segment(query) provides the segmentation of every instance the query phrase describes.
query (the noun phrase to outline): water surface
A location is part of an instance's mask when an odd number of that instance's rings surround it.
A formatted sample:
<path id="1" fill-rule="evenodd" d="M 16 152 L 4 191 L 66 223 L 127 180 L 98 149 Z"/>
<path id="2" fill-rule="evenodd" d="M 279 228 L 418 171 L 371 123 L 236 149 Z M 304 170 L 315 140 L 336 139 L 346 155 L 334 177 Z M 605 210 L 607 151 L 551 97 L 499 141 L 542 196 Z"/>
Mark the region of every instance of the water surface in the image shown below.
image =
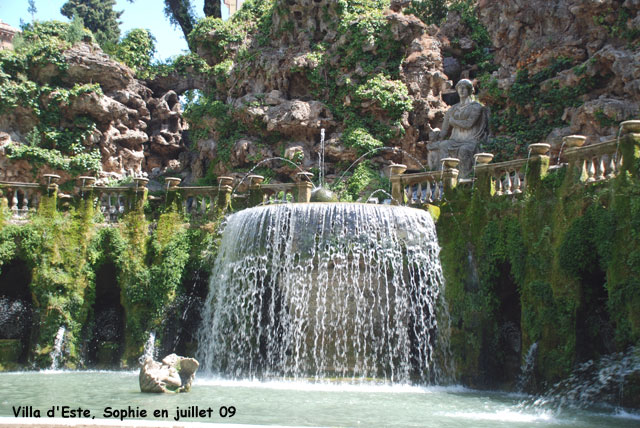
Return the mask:
<path id="1" fill-rule="evenodd" d="M 145 409 L 150 416 L 137 419 L 173 421 L 178 406 L 183 410 L 195 405 L 200 409 L 212 408 L 216 413 L 210 418 L 180 418 L 188 421 L 265 425 L 342 427 L 436 427 L 440 428 L 527 427 L 640 427 L 640 415 L 610 408 L 553 411 L 542 408 L 531 408 L 521 405 L 524 397 L 510 394 L 476 391 L 458 387 L 424 387 L 404 385 L 358 384 L 330 382 L 319 383 L 276 380 L 267 382 L 196 378 L 191 392 L 177 395 L 143 394 L 139 392 L 137 373 L 84 371 L 85 372 L 43 371 L 45 372 L 0 373 L 0 382 L 3 386 L 0 395 L 0 416 L 13 417 L 12 406 L 32 406 L 43 414 L 52 406 L 68 406 L 90 409 L 92 416 L 102 420 L 105 407 Z M 236 413 L 232 418 L 222 418 L 218 413 L 222 406 L 234 406 Z M 156 409 L 167 409 L 169 418 L 154 418 L 151 413 Z"/>

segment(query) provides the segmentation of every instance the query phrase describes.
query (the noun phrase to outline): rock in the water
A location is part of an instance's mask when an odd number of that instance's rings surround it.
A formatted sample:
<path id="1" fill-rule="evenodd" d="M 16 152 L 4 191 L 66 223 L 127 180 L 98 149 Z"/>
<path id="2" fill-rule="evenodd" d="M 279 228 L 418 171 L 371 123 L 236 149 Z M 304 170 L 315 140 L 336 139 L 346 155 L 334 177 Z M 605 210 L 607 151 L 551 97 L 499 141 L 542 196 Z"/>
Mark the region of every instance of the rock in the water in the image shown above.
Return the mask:
<path id="1" fill-rule="evenodd" d="M 164 393 L 185 392 L 189 391 L 199 365 L 196 359 L 182 357 L 175 354 L 170 354 L 160 362 L 155 361 L 151 358 L 146 359 L 140 370 L 139 380 L 141 392 Z"/>

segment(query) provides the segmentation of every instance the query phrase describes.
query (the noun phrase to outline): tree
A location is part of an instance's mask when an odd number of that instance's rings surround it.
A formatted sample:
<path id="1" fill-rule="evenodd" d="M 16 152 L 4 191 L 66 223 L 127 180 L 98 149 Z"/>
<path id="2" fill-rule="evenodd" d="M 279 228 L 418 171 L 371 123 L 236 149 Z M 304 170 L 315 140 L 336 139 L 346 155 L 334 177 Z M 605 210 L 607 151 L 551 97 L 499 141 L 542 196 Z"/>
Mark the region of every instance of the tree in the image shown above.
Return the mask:
<path id="1" fill-rule="evenodd" d="M 196 19 L 196 17 L 193 12 L 193 6 L 190 0 L 165 0 L 165 13 L 171 23 L 180 27 L 187 41 L 189 33 L 193 30 Z M 206 17 L 214 17 L 221 18 L 221 0 L 204 0 L 203 12 Z"/>
<path id="2" fill-rule="evenodd" d="M 124 11 L 115 11 L 113 8 L 116 2 L 115 0 L 69 0 L 61 7 L 61 14 L 70 19 L 76 16 L 80 17 L 83 21 L 85 26 L 94 33 L 95 38 L 102 47 L 112 46 L 117 43 L 120 35 L 120 31 L 119 27 L 120 23 L 119 19 Z"/>
<path id="3" fill-rule="evenodd" d="M 195 18 L 190 0 L 165 0 L 165 13 L 171 23 L 180 27 L 188 42 L 188 35 L 193 29 Z"/>
<path id="4" fill-rule="evenodd" d="M 28 0 L 28 11 L 31 15 L 32 19 L 32 22 L 35 22 L 35 14 L 37 13 L 37 9 L 35 5 L 35 0 Z"/>
<path id="5" fill-rule="evenodd" d="M 221 0 L 205 0 L 204 3 L 203 9 L 205 16 L 209 17 L 210 16 L 220 18 L 222 17 L 221 12 Z"/>
<path id="6" fill-rule="evenodd" d="M 148 78 L 152 59 L 155 52 L 155 39 L 149 31 L 144 29 L 134 29 L 127 32 L 117 47 L 115 53 L 116 57 L 133 69 L 137 77 L 142 78 Z"/>

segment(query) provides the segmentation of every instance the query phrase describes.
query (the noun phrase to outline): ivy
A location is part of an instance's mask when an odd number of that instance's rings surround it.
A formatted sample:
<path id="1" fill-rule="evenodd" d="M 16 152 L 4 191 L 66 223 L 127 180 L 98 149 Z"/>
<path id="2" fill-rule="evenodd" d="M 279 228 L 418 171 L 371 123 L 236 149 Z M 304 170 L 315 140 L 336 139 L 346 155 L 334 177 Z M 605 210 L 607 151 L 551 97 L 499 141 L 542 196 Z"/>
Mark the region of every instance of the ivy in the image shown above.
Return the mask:
<path id="1" fill-rule="evenodd" d="M 386 111 L 387 115 L 393 120 L 398 120 L 404 113 L 412 110 L 412 101 L 409 95 L 407 87 L 402 81 L 388 79 L 384 74 L 377 74 L 368 80 L 363 84 L 358 86 L 355 91 L 355 100 L 360 102 L 367 101 L 373 101 L 381 108 Z"/>
<path id="2" fill-rule="evenodd" d="M 143 79 L 150 78 L 152 75 L 151 61 L 156 51 L 155 46 L 156 41 L 154 37 L 148 30 L 142 29 L 134 29 L 127 32 L 120 42 L 117 45 L 115 49 L 115 57 L 124 63 L 132 69 L 138 78 Z"/>

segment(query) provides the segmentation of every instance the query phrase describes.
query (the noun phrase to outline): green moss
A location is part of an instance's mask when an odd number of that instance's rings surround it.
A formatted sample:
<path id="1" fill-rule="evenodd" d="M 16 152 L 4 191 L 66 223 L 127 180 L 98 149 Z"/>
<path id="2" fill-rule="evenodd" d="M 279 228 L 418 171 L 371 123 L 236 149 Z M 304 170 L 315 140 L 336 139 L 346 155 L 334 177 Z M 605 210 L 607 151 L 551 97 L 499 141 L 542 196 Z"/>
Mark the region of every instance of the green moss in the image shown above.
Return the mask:
<path id="1" fill-rule="evenodd" d="M 608 319 L 613 330 L 616 350 L 622 350 L 640 340 L 640 321 L 635 309 L 640 302 L 640 219 L 640 186 L 635 165 L 639 152 L 637 143 L 628 137 L 621 142 L 620 151 L 625 153 L 627 171 L 611 181 L 587 185 L 576 180 L 577 169 L 573 166 L 546 174 L 546 162 L 530 164 L 528 190 L 520 197 L 492 197 L 482 191 L 490 185 L 479 175 L 473 198 L 462 192 L 453 193 L 447 204 L 455 209 L 452 216 L 440 216 L 437 226 L 442 250 L 440 254 L 446 281 L 446 297 L 450 308 L 452 327 L 451 347 L 461 379 L 467 384 L 486 386 L 500 376 L 504 356 L 498 339 L 500 318 L 504 315 L 504 285 L 518 290 L 520 303 L 521 357 L 534 342 L 538 343 L 537 378 L 542 383 L 551 383 L 567 376 L 574 365 L 587 359 L 599 357 L 607 348 L 610 337 L 603 337 L 602 321 Z"/>

